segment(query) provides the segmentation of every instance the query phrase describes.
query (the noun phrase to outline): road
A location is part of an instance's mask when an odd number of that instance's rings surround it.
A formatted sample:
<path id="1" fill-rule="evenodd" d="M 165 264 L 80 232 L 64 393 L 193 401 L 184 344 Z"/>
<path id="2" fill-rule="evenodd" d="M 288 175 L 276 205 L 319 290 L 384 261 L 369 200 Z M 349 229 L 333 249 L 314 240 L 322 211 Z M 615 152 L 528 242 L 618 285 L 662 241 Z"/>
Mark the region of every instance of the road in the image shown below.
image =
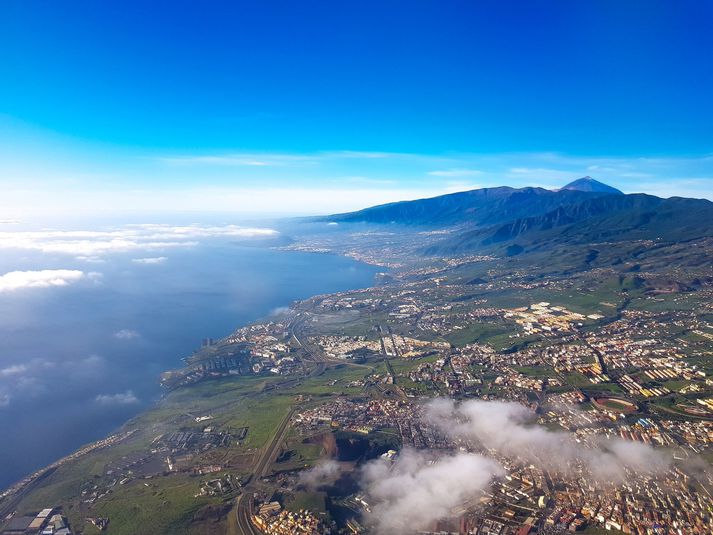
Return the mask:
<path id="1" fill-rule="evenodd" d="M 252 477 L 248 483 L 243 489 L 243 493 L 237 498 L 235 510 L 238 530 L 241 535 L 260 535 L 261 531 L 252 523 L 252 495 L 261 488 L 261 479 L 267 475 L 272 464 L 277 456 L 290 428 L 289 423 L 298 407 L 293 407 L 280 423 L 268 444 L 266 444 L 254 468 Z M 351 364 L 355 366 L 367 368 L 371 367 L 343 361 L 339 359 L 330 359 L 316 351 L 312 350 L 299 339 L 298 328 L 304 319 L 298 315 L 288 326 L 288 331 L 307 356 L 304 360 L 313 364 L 309 369 L 305 368 L 305 373 L 301 378 L 289 380 L 274 384 L 271 388 L 280 388 L 294 386 L 305 379 L 320 375 L 332 364 Z"/>
<path id="2" fill-rule="evenodd" d="M 252 524 L 251 496 L 257 487 L 259 480 L 266 475 L 271 465 L 278 453 L 281 445 L 289 429 L 289 424 L 296 408 L 292 408 L 281 422 L 274 434 L 269 444 L 266 445 L 255 467 L 251 480 L 244 488 L 242 493 L 237 500 L 236 512 L 239 532 L 244 535 L 256 535 L 261 532 Z"/>
<path id="3" fill-rule="evenodd" d="M 12 513 L 23 498 L 33 490 L 39 486 L 39 484 L 55 472 L 56 467 L 50 467 L 41 474 L 11 496 L 7 497 L 5 501 L 0 504 L 0 519 L 3 519 L 8 514 Z"/>
<path id="4" fill-rule="evenodd" d="M 255 527 L 251 519 L 252 515 L 252 495 L 258 488 L 260 479 L 264 477 L 277 454 L 289 428 L 289 423 L 296 409 L 292 408 L 278 426 L 270 441 L 264 448 L 254 468 L 252 476 L 248 484 L 244 487 L 243 492 L 237 499 L 235 511 L 237 520 L 238 532 L 243 535 L 258 535 L 262 532 Z M 297 343 L 307 354 L 316 365 L 306 371 L 302 378 L 296 380 L 294 379 L 274 385 L 273 388 L 280 388 L 290 384 L 298 382 L 306 378 L 323 373 L 326 368 L 326 362 L 314 356 L 312 352 L 304 346 L 295 333 L 295 324 L 298 320 L 290 323 L 288 329 Z"/>

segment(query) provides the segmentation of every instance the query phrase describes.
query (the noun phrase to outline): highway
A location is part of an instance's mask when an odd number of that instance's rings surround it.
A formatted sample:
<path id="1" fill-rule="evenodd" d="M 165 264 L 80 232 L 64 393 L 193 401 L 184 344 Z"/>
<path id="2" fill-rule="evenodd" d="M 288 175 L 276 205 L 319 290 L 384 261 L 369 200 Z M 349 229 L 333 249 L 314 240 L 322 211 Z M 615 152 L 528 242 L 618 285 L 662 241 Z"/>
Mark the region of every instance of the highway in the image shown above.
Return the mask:
<path id="1" fill-rule="evenodd" d="M 238 530 L 241 535 L 260 535 L 261 532 L 254 526 L 251 520 L 251 512 L 250 508 L 251 494 L 246 491 L 237 498 L 236 511 Z"/>
<path id="2" fill-rule="evenodd" d="M 271 465 L 278 453 L 281 445 L 289 429 L 289 423 L 296 409 L 292 408 L 281 422 L 271 440 L 265 447 L 256 465 L 250 482 L 244 487 L 243 492 L 237 499 L 236 511 L 238 526 L 240 533 L 244 535 L 258 535 L 260 532 L 253 524 L 251 520 L 252 513 L 251 508 L 251 497 L 254 491 L 257 490 L 257 485 L 260 479 L 266 475 Z"/>
<path id="3" fill-rule="evenodd" d="M 6 515 L 12 513 L 17 505 L 23 498 L 38 486 L 43 481 L 56 471 L 56 467 L 50 467 L 37 477 L 12 495 L 7 497 L 5 501 L 0 505 L 0 519 L 5 518 Z"/>
<path id="4" fill-rule="evenodd" d="M 254 468 L 252 476 L 248 484 L 244 487 L 243 492 L 237 499 L 235 511 L 239 533 L 243 535 L 258 535 L 262 532 L 255 527 L 251 519 L 252 515 L 252 495 L 258 489 L 259 481 L 266 475 L 280 448 L 289 428 L 289 423 L 296 409 L 292 407 L 275 431 L 271 440 L 264 448 Z M 280 388 L 300 381 L 306 378 L 323 373 L 326 368 L 326 362 L 322 359 L 315 357 L 313 353 L 305 347 L 296 335 L 294 331 L 296 320 L 287 328 L 297 343 L 307 354 L 316 365 L 306 372 L 303 378 L 276 384 L 273 388 Z"/>
<path id="5" fill-rule="evenodd" d="M 242 535 L 260 535 L 261 531 L 254 525 L 251 519 L 253 512 L 251 507 L 253 494 L 261 488 L 261 479 L 267 475 L 271 466 L 278 454 L 290 427 L 290 421 L 298 407 L 293 407 L 280 423 L 268 444 L 266 444 L 254 468 L 252 476 L 247 485 L 243 488 L 243 492 L 236 500 L 236 505 L 235 509 L 238 531 Z M 338 359 L 330 359 L 308 348 L 300 339 L 297 332 L 297 328 L 304 319 L 298 315 L 288 326 L 288 330 L 299 347 L 304 351 L 307 357 L 303 360 L 315 364 L 305 371 L 304 375 L 298 379 L 291 379 L 274 384 L 271 388 L 281 388 L 294 386 L 305 379 L 320 375 L 325 371 L 330 364 L 344 364 L 373 369 L 372 367 L 343 361 Z"/>

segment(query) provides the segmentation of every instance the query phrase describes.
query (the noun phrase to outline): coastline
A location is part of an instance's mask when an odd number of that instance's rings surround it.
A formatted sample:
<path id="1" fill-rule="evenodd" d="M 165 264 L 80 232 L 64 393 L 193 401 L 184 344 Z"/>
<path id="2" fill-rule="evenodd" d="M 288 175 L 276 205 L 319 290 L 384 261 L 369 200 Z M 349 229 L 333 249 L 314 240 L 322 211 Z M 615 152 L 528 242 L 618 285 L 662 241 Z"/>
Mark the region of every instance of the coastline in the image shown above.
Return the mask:
<path id="1" fill-rule="evenodd" d="M 122 423 L 108 434 L 96 440 L 84 444 L 75 450 L 57 459 L 51 463 L 43 466 L 30 473 L 8 486 L 0 490 L 0 518 L 4 517 L 13 504 L 19 502 L 26 493 L 61 466 L 69 462 L 74 461 L 88 454 L 124 441 L 129 438 L 135 433 L 136 429 L 128 431 L 124 430 L 136 419 L 158 407 L 170 391 L 162 391 L 159 397 Z M 344 254 L 331 250 L 314 250 L 298 248 L 293 249 L 288 247 L 266 247 L 267 250 L 288 252 L 307 253 L 314 255 L 327 255 L 337 257 L 346 258 L 354 262 L 369 266 L 389 269 L 388 267 Z M 291 301 L 286 308 L 291 312 L 302 303 L 320 296 L 337 295 L 342 292 L 366 289 L 373 287 L 378 277 L 383 276 L 385 272 L 377 272 L 372 275 L 369 285 L 345 289 L 338 292 L 316 293 L 303 298 Z M 263 323 L 275 314 L 267 314 L 234 327 L 232 331 L 218 341 L 225 340 L 237 331 L 244 328 Z"/>

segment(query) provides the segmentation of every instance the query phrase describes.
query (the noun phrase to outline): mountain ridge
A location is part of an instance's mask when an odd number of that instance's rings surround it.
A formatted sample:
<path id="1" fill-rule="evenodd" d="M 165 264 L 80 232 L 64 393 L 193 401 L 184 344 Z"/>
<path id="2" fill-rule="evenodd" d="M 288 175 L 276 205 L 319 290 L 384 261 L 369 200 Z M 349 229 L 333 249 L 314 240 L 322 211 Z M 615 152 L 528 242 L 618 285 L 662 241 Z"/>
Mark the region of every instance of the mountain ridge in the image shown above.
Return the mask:
<path id="1" fill-rule="evenodd" d="M 346 223 L 397 224 L 409 227 L 451 228 L 455 230 L 448 238 L 425 249 L 424 254 L 456 254 L 495 249 L 524 250 L 537 244 L 552 243 L 582 243 L 597 241 L 649 240 L 676 242 L 713 236 L 713 203 L 707 200 L 676 197 L 667 199 L 645 194 L 627 194 L 589 177 L 582 177 L 555 191 L 536 187 L 514 188 L 505 186 L 472 190 L 412 201 L 404 201 L 375 206 L 354 212 L 323 217 L 317 220 Z"/>
<path id="2" fill-rule="evenodd" d="M 401 201 L 374 206 L 357 211 L 315 218 L 316 221 L 340 222 L 351 222 L 432 226 L 449 226 L 457 224 L 489 225 L 518 218 L 543 214 L 562 205 L 577 203 L 594 196 L 604 195 L 599 192 L 585 192 L 577 190 L 566 190 L 554 191 L 537 187 L 514 188 L 506 186 L 482 188 L 411 201 Z"/>
<path id="3" fill-rule="evenodd" d="M 666 199 L 644 194 L 600 196 L 576 205 L 564 206 L 540 216 L 519 219 L 499 225 L 462 232 L 429 248 L 425 254 L 455 254 L 487 248 L 517 244 L 517 250 L 523 250 L 536 244 L 540 247 L 547 243 L 590 243 L 602 241 L 647 240 L 652 241 L 679 242 L 713 236 L 713 203 L 707 200 L 676 197 Z"/>

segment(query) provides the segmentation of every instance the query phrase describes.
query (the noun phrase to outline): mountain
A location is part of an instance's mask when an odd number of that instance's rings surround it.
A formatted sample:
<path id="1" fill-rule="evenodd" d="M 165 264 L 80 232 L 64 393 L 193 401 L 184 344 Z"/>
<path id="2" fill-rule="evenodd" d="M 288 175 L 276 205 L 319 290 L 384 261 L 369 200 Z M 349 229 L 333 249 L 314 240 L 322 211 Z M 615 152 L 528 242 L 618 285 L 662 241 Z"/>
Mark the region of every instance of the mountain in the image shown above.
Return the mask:
<path id="1" fill-rule="evenodd" d="M 571 190 L 589 192 L 594 192 L 610 194 L 617 194 L 621 195 L 624 194 L 620 190 L 598 181 L 588 176 L 573 181 L 564 186 L 561 190 Z"/>
<path id="2" fill-rule="evenodd" d="M 489 225 L 545 214 L 562 206 L 573 205 L 604 194 L 599 192 L 580 191 L 572 189 L 555 191 L 534 187 L 519 188 L 503 187 L 495 187 L 460 192 L 431 198 L 385 204 L 354 212 L 333 215 L 316 219 L 320 221 L 343 222 L 357 222 L 383 224 L 397 223 L 407 225 L 446 226 L 465 224 L 478 226 Z"/>
<path id="3" fill-rule="evenodd" d="M 406 225 L 448 228 L 452 230 L 448 238 L 430 245 L 423 252 L 432 255 L 469 253 L 474 251 L 515 252 L 572 244 L 631 241 L 653 241 L 659 243 L 675 243 L 713 236 L 713 203 L 707 200 L 672 197 L 668 199 L 642 194 L 625 194 L 590 177 L 582 177 L 555 191 L 532 187 L 521 188 L 499 187 L 473 190 L 424 199 L 386 204 L 354 212 L 319 218 L 324 221 Z"/>
<path id="4" fill-rule="evenodd" d="M 672 243 L 713 236 L 713 203 L 707 200 L 675 197 L 668 199 L 642 194 L 621 195 L 604 195 L 589 199 L 577 204 L 562 206 L 543 215 L 516 219 L 506 223 L 459 233 L 429 248 L 426 254 L 455 254 L 499 246 L 520 252 L 535 245 L 539 248 L 554 244 L 577 244 L 631 240 L 645 240 Z"/>

